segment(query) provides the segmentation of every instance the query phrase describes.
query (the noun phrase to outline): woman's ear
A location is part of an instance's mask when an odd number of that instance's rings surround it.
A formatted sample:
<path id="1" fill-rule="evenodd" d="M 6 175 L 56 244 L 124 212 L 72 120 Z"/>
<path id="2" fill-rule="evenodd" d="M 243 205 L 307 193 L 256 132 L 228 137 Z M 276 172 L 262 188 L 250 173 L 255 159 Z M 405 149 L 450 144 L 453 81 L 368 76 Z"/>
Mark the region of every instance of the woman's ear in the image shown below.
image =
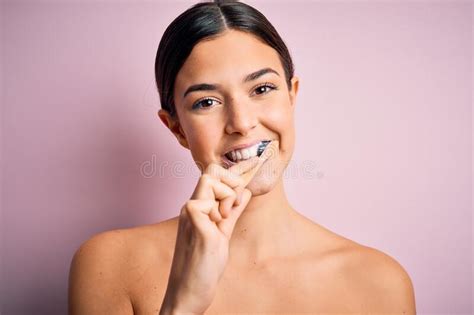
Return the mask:
<path id="1" fill-rule="evenodd" d="M 298 92 L 299 84 L 299 79 L 297 76 L 293 76 L 293 77 L 291 80 L 291 85 L 290 98 L 291 105 L 293 106 L 295 105 L 296 97 Z"/>
<path id="2" fill-rule="evenodd" d="M 186 136 L 177 116 L 173 117 L 170 114 L 167 110 L 160 109 L 158 112 L 158 115 L 161 120 L 164 124 L 175 136 L 180 144 L 184 147 L 188 149 L 189 149 L 188 140 L 187 142 Z"/>

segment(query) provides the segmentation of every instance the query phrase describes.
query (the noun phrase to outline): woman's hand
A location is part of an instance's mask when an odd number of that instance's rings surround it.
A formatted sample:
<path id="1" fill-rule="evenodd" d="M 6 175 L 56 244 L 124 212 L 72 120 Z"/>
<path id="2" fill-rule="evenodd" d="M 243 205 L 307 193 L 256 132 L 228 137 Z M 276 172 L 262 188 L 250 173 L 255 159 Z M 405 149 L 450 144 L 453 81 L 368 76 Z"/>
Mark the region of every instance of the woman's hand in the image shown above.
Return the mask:
<path id="1" fill-rule="evenodd" d="M 260 161 L 257 156 L 226 169 L 217 164 L 210 164 L 202 174 L 191 198 L 182 208 L 180 213 L 176 243 L 167 289 L 160 314 L 202 314 L 210 305 L 215 295 L 218 283 L 227 263 L 229 250 L 229 242 L 236 222 L 251 198 L 251 192 L 245 186 L 248 180 L 243 175 L 256 172 L 253 168 L 260 166 Z"/>

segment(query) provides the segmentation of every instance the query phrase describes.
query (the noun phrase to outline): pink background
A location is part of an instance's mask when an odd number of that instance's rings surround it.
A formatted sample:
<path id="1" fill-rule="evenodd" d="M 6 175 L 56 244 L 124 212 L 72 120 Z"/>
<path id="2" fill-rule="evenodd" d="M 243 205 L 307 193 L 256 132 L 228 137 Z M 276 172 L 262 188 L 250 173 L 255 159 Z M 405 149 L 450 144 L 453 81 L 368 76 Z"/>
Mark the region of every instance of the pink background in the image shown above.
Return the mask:
<path id="1" fill-rule="evenodd" d="M 357 1 L 306 2 L 248 1 L 269 18 L 289 46 L 301 81 L 297 105 L 297 140 L 294 160 L 286 173 L 288 194 L 295 208 L 308 217 L 337 233 L 387 253 L 399 261 L 410 274 L 414 284 L 418 313 L 472 313 L 472 245 L 472 3 L 463 1 Z M 190 195 L 198 175 L 188 151 L 183 150 L 158 119 L 159 98 L 154 86 L 153 67 L 157 46 L 165 27 L 180 13 L 195 2 L 21 1 L 2 1 L 1 5 L 2 169 L 2 188 L 1 253 L 3 314 L 58 314 L 66 312 L 67 278 L 71 257 L 81 243 L 98 232 L 156 222 L 178 215 L 181 206 Z"/>

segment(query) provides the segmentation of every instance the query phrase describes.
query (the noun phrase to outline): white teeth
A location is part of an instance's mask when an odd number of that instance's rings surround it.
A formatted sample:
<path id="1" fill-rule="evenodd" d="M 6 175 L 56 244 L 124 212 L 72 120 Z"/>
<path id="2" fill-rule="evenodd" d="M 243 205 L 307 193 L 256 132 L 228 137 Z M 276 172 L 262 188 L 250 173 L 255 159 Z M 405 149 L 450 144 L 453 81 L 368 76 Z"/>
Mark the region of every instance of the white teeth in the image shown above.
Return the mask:
<path id="1" fill-rule="evenodd" d="M 244 160 L 257 156 L 258 149 L 261 143 L 262 142 L 259 142 L 251 147 L 243 149 L 237 150 L 235 150 L 227 154 L 228 156 L 232 158 L 233 162 L 236 162 L 240 160 Z"/>
<path id="2" fill-rule="evenodd" d="M 252 147 L 249 149 L 250 153 L 250 157 L 256 156 L 258 151 L 258 146 L 259 148 L 260 143 L 258 144 L 257 145 Z"/>

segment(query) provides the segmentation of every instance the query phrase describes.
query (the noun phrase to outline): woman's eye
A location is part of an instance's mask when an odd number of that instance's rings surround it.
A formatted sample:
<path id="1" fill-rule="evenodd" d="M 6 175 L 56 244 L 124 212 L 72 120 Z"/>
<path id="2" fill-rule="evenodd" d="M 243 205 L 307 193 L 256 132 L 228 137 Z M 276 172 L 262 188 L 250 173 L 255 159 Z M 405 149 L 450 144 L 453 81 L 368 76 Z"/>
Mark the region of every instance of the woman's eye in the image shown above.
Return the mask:
<path id="1" fill-rule="evenodd" d="M 198 101 L 192 105 L 192 109 L 206 109 L 210 108 L 214 106 L 213 102 L 218 102 L 217 100 L 210 98 L 205 98 Z M 278 89 L 275 85 L 268 83 L 266 83 L 259 86 L 254 89 L 255 93 L 258 95 L 266 94 L 272 90 L 276 90 Z"/>
<path id="2" fill-rule="evenodd" d="M 213 106 L 213 103 L 211 103 L 217 100 L 215 100 L 210 98 L 206 98 L 196 102 L 192 107 L 192 109 L 208 108 Z"/>
<path id="3" fill-rule="evenodd" d="M 255 90 L 257 95 L 265 94 L 272 90 L 276 89 L 276 88 L 273 84 L 265 83 L 265 84 L 258 86 Z"/>

